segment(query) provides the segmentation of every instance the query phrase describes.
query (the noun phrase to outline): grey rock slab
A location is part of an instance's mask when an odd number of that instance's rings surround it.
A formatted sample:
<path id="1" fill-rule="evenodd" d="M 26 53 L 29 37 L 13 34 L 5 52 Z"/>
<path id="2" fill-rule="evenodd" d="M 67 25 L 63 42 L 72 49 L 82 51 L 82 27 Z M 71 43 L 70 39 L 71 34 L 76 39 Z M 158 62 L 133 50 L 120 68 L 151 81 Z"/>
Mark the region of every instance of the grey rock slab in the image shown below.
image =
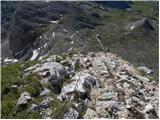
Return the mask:
<path id="1" fill-rule="evenodd" d="M 43 109 L 45 109 L 49 108 L 50 103 L 54 100 L 53 99 L 52 97 L 47 97 L 40 103 L 40 107 Z"/>
<path id="2" fill-rule="evenodd" d="M 39 106 L 35 104 L 30 105 L 32 106 L 26 111 L 29 112 L 33 112 L 39 110 Z"/>
<path id="3" fill-rule="evenodd" d="M 77 119 L 79 117 L 79 113 L 74 109 L 73 108 L 69 108 L 68 112 L 65 113 L 63 119 Z"/>
<path id="4" fill-rule="evenodd" d="M 44 88 L 44 89 L 40 94 L 40 96 L 44 96 L 49 94 L 51 91 L 50 89 Z"/>
<path id="5" fill-rule="evenodd" d="M 84 116 L 82 117 L 85 119 L 91 119 L 98 118 L 99 117 L 97 113 L 95 113 L 97 112 L 93 110 L 89 108 L 88 108 Z"/>
<path id="6" fill-rule="evenodd" d="M 29 101 L 30 99 L 31 101 L 31 97 L 29 93 L 27 92 L 23 92 L 25 93 L 22 93 L 18 101 L 17 105 L 27 104 Z"/>

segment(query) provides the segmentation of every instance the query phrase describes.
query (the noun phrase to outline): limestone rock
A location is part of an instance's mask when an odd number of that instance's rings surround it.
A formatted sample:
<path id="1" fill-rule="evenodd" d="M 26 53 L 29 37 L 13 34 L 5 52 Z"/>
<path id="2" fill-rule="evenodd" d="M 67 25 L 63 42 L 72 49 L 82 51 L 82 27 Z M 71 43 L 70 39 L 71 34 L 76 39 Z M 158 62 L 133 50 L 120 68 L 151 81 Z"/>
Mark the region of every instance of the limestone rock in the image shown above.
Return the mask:
<path id="1" fill-rule="evenodd" d="M 153 72 L 154 71 L 149 69 L 145 66 L 140 66 L 142 67 L 138 67 L 139 70 L 144 73 L 148 75 L 152 74 Z"/>
<path id="2" fill-rule="evenodd" d="M 39 110 L 39 106 L 35 104 L 32 104 L 30 108 L 28 110 L 29 114 L 31 112 L 38 111 Z"/>
<path id="3" fill-rule="evenodd" d="M 91 75 L 87 73 L 80 72 L 78 73 L 71 79 L 74 80 L 73 82 L 66 85 L 62 88 L 60 96 L 58 96 L 58 99 L 62 100 L 66 100 L 68 96 L 68 94 L 70 94 L 74 92 L 88 93 L 92 88 L 100 86 L 99 85 L 99 84 L 96 78 Z"/>
<path id="4" fill-rule="evenodd" d="M 44 88 L 44 89 L 40 94 L 40 96 L 44 96 L 49 94 L 51 91 L 50 89 Z"/>
<path id="5" fill-rule="evenodd" d="M 92 110 L 93 109 L 88 108 L 84 116 L 82 117 L 85 119 L 93 119 L 98 118 L 98 113 L 97 115 L 96 111 Z"/>
<path id="6" fill-rule="evenodd" d="M 21 105 L 26 104 L 30 101 L 28 100 L 31 100 L 31 97 L 29 93 L 27 92 L 23 92 L 25 93 L 22 93 L 18 101 L 17 105 Z"/>
<path id="7" fill-rule="evenodd" d="M 88 73 L 86 73 L 82 71 L 82 72 L 77 73 L 72 79 L 73 80 L 79 81 L 78 82 L 77 88 L 76 86 L 77 91 L 84 92 L 90 91 L 93 87 L 99 87 L 99 85 L 98 81 L 95 77 Z"/>
<path id="8" fill-rule="evenodd" d="M 77 119 L 79 117 L 79 113 L 74 109 L 73 108 L 69 108 L 68 112 L 65 113 L 63 119 Z"/>
<path id="9" fill-rule="evenodd" d="M 58 99 L 62 102 L 69 100 L 74 101 L 71 103 L 74 108 L 69 108 L 67 112 L 64 114 L 64 118 L 70 118 L 74 119 L 79 118 L 79 113 L 75 110 L 82 111 L 87 111 L 83 117 L 87 119 L 102 118 L 117 119 L 121 119 L 150 118 L 159 118 L 159 106 L 158 108 L 159 102 L 158 96 L 159 94 L 159 89 L 157 84 L 144 75 L 131 64 L 123 60 L 115 54 L 109 53 L 99 52 L 97 53 L 89 53 L 88 55 L 84 55 L 79 53 L 73 53 L 70 57 L 66 57 L 62 60 L 58 60 L 58 62 L 52 57 L 42 63 L 38 64 L 27 69 L 25 73 L 29 71 L 34 73 L 38 73 L 41 77 L 41 82 L 46 82 L 51 84 L 51 85 L 57 85 L 64 82 L 65 79 L 70 80 L 68 84 L 66 81 L 64 86 L 59 87 L 59 93 Z M 42 114 L 42 118 L 51 118 L 52 109 L 50 105 L 53 100 L 54 99 L 50 97 L 46 97 L 39 105 L 40 109 L 40 113 Z M 40 96 L 47 96 L 51 92 L 49 89 L 45 89 L 41 92 Z M 143 67 L 140 67 L 149 75 L 152 71 Z M 31 108 L 31 111 L 37 107 L 33 105 Z M 60 64 L 57 62 L 63 63 L 63 65 Z M 57 89 L 56 86 L 53 87 Z"/>
<path id="10" fill-rule="evenodd" d="M 51 97 L 47 97 L 40 103 L 40 107 L 44 109 L 50 108 L 49 107 L 50 105 L 53 100 L 53 98 Z"/>

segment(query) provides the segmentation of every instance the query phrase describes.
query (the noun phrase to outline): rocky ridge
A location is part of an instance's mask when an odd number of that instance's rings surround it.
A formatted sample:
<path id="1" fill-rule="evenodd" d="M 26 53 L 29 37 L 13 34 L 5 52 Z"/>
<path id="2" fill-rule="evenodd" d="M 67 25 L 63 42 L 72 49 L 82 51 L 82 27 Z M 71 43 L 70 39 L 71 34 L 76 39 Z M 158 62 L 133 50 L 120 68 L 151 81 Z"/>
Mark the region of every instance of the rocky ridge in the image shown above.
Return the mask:
<path id="1" fill-rule="evenodd" d="M 158 108 L 159 104 L 158 91 L 159 88 L 155 81 L 151 80 L 148 71 L 143 70 L 143 75 L 141 72 L 144 67 L 136 67 L 131 64 L 115 54 L 102 52 L 96 52 L 98 53 L 91 52 L 85 55 L 80 53 L 74 53 L 74 50 L 67 53 L 65 53 L 61 56 L 54 55 L 40 61 L 41 62 L 24 70 L 24 75 L 26 76 L 30 74 L 38 74 L 41 84 L 48 83 L 52 87 L 45 88 L 47 86 L 43 86 L 44 88 L 39 95 L 40 96 L 45 96 L 44 100 L 35 105 L 34 102 L 28 110 L 29 112 L 38 111 L 40 112 L 41 118 L 55 118 L 52 105 L 55 98 L 54 98 L 48 94 L 53 92 L 57 94 L 57 98 L 63 106 L 62 109 L 65 109 L 66 105 L 69 104 L 63 114 L 61 118 L 70 118 L 74 119 L 79 118 L 91 119 L 96 118 L 115 118 L 120 119 L 125 118 L 129 119 L 130 118 L 158 118 L 159 116 Z M 29 93 L 23 93 L 19 99 L 18 105 L 27 104 L 28 100 L 30 99 L 34 99 L 34 96 L 31 98 Z M 25 98 L 24 94 L 27 94 L 29 97 Z"/>
<path id="2" fill-rule="evenodd" d="M 47 55 L 60 55 L 71 47 L 76 47 L 81 51 L 85 53 L 90 52 L 96 52 L 101 50 L 101 46 L 98 43 L 96 36 L 98 34 L 104 47 L 109 49 L 113 53 L 115 53 L 121 56 L 126 60 L 130 62 L 141 66 L 142 65 L 146 66 L 154 70 L 154 75 L 158 81 L 158 21 L 158 1 L 143 2 L 115 1 L 87 1 L 83 2 L 83 1 L 72 2 L 64 1 L 38 1 L 40 2 L 32 1 L 20 1 L 22 2 L 14 1 L 2 1 L 2 47 L 1 64 L 7 64 L 29 60 L 34 60 L 41 59 Z"/>

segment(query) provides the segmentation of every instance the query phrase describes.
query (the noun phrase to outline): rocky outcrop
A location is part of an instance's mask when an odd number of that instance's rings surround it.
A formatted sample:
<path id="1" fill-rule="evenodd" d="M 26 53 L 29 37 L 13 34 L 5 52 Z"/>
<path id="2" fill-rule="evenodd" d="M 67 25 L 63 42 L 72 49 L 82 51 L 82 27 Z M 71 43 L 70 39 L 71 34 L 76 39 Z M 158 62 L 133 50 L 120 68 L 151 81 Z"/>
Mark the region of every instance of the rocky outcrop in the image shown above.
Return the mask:
<path id="1" fill-rule="evenodd" d="M 53 98 L 51 97 L 47 97 L 40 103 L 40 107 L 44 109 L 50 108 L 49 107 L 49 106 L 51 103 L 52 100 L 53 102 Z"/>
<path id="2" fill-rule="evenodd" d="M 27 92 L 23 92 L 25 93 L 22 93 L 18 101 L 17 106 L 24 105 L 28 103 L 29 101 L 30 99 L 31 101 L 31 97 L 29 93 Z"/>
<path id="3" fill-rule="evenodd" d="M 68 95 L 74 92 L 87 93 L 89 93 L 91 89 L 95 88 L 93 87 L 98 87 L 99 85 L 98 80 L 97 82 L 96 78 L 89 74 L 82 71 L 82 72 L 77 73 L 77 74 L 71 79 L 75 81 L 73 82 L 69 84 L 68 84 L 62 88 L 60 96 L 57 97 L 62 101 L 66 100 L 68 97 Z"/>
<path id="4" fill-rule="evenodd" d="M 31 67 L 24 70 L 26 74 L 36 73 L 40 75 L 42 83 L 47 80 L 47 81 L 52 83 L 56 82 L 61 81 L 63 86 L 60 88 L 60 92 L 57 98 L 63 103 L 71 102 L 71 106 L 64 112 L 64 118 L 71 119 L 78 118 L 83 114 L 83 118 L 91 119 L 96 118 L 108 118 L 112 119 L 133 118 L 158 118 L 159 114 L 158 113 L 158 86 L 152 79 L 148 79 L 152 77 L 148 72 L 152 72 L 148 69 L 143 67 L 136 67 L 128 62 L 123 60 L 118 56 L 116 54 L 100 52 L 96 53 L 91 52 L 85 55 L 79 53 L 75 53 L 71 56 L 61 57 L 55 63 L 56 59 L 53 56 Z M 39 105 L 39 109 L 44 119 L 45 118 L 52 118 L 51 113 L 52 115 L 51 103 L 54 99 L 51 97 L 46 97 Z M 39 94 L 42 96 L 47 96 L 54 91 L 46 88 Z M 37 105 L 32 105 L 30 111 L 37 109 Z M 145 74 L 140 74 L 143 69 L 147 73 Z M 66 84 L 66 79 L 68 80 Z"/>
<path id="5" fill-rule="evenodd" d="M 128 26 L 130 30 L 136 29 L 139 28 L 144 28 L 150 30 L 154 30 L 154 28 L 150 22 L 147 18 L 143 18 L 140 20 L 138 20 L 133 23 L 132 23 L 129 25 Z"/>
<path id="6" fill-rule="evenodd" d="M 145 66 L 140 66 L 142 67 L 138 67 L 139 71 L 145 74 L 149 75 L 153 73 L 153 70 L 149 69 Z"/>
<path id="7" fill-rule="evenodd" d="M 28 110 L 29 113 L 36 111 L 39 111 L 39 106 L 35 104 L 32 104 Z"/>
<path id="8" fill-rule="evenodd" d="M 41 83 L 48 83 L 52 85 L 53 86 L 58 86 L 60 87 L 61 83 L 62 83 L 64 78 L 66 75 L 66 71 L 65 67 L 60 64 L 56 62 L 44 61 L 43 64 L 36 64 L 36 65 L 26 69 L 26 70 L 23 71 L 27 74 L 33 73 L 37 73 L 42 78 Z M 54 89 L 53 87 L 53 90 L 58 92 L 61 90 L 59 89 L 61 88 Z"/>
<path id="9" fill-rule="evenodd" d="M 65 113 L 63 119 L 77 119 L 79 116 L 79 114 L 75 109 L 71 108 L 68 110 L 69 111 Z"/>
<path id="10" fill-rule="evenodd" d="M 40 96 L 44 96 L 49 94 L 51 91 L 50 89 L 44 88 L 44 89 L 40 94 Z"/>
<path id="11" fill-rule="evenodd" d="M 84 116 L 83 115 L 84 119 L 94 119 L 99 118 L 97 113 L 93 110 L 89 108 L 88 108 Z"/>

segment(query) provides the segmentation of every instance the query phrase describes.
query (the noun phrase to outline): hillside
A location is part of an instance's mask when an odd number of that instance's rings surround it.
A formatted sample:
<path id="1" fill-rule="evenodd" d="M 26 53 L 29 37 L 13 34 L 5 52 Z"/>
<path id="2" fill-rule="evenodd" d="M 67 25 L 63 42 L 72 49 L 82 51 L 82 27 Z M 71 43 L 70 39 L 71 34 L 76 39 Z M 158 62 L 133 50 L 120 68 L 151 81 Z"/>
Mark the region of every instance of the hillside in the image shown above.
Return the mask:
<path id="1" fill-rule="evenodd" d="M 134 64 L 142 66 L 146 66 L 155 71 L 154 74 L 156 79 L 158 79 L 158 11 L 158 3 L 155 1 L 151 2 L 12 2 L 14 3 L 6 2 L 2 2 L 2 22 L 3 20 L 2 28 L 5 24 L 4 23 L 8 23 L 10 28 L 8 34 L 2 40 L 2 58 L 4 59 L 7 57 L 13 57 L 20 60 L 27 60 L 31 58 L 34 50 L 39 52 L 36 58 L 37 60 L 40 56 L 56 54 L 61 54 L 66 51 L 72 47 L 76 47 L 84 53 L 95 51 L 102 51 L 96 39 L 97 33 L 101 37 L 101 41 L 104 47 L 108 49 L 114 53 L 121 55 L 125 59 L 129 61 Z M 135 29 L 130 29 L 134 26 L 136 26 Z M 4 28 L 2 32 L 6 33 Z M 146 18 L 147 23 L 144 21 Z M 148 23 L 150 27 L 147 27 Z M 7 21 L 9 18 L 10 22 Z M 13 18 L 10 20 L 11 16 Z"/>
<path id="2" fill-rule="evenodd" d="M 21 119 L 28 118 L 44 118 L 42 119 L 51 118 L 62 118 L 66 119 L 73 118 L 71 119 L 84 118 L 88 119 L 101 118 L 118 118 L 116 119 L 125 118 L 140 119 L 157 118 L 159 117 L 158 106 L 159 106 L 158 91 L 159 87 L 149 74 L 151 73 L 149 69 L 144 68 L 140 67 L 135 67 L 128 62 L 123 60 L 117 55 L 108 52 L 106 53 L 102 52 L 94 53 L 92 52 L 85 55 L 75 52 L 72 50 L 61 56 L 54 55 L 46 58 L 40 61 L 28 62 L 21 64 L 16 64 L 8 66 L 2 67 L 2 118 L 17 118 Z"/>
<path id="3" fill-rule="evenodd" d="M 159 119 L 159 60 L 158 62 L 159 54 L 159 37 L 159 24 L 158 1 L 2 1 L 1 4 L 1 78 L 1 118 L 16 119 L 38 119 L 56 118 L 65 119 L 90 119 L 99 118 L 120 119 L 124 118 L 129 119 Z"/>

